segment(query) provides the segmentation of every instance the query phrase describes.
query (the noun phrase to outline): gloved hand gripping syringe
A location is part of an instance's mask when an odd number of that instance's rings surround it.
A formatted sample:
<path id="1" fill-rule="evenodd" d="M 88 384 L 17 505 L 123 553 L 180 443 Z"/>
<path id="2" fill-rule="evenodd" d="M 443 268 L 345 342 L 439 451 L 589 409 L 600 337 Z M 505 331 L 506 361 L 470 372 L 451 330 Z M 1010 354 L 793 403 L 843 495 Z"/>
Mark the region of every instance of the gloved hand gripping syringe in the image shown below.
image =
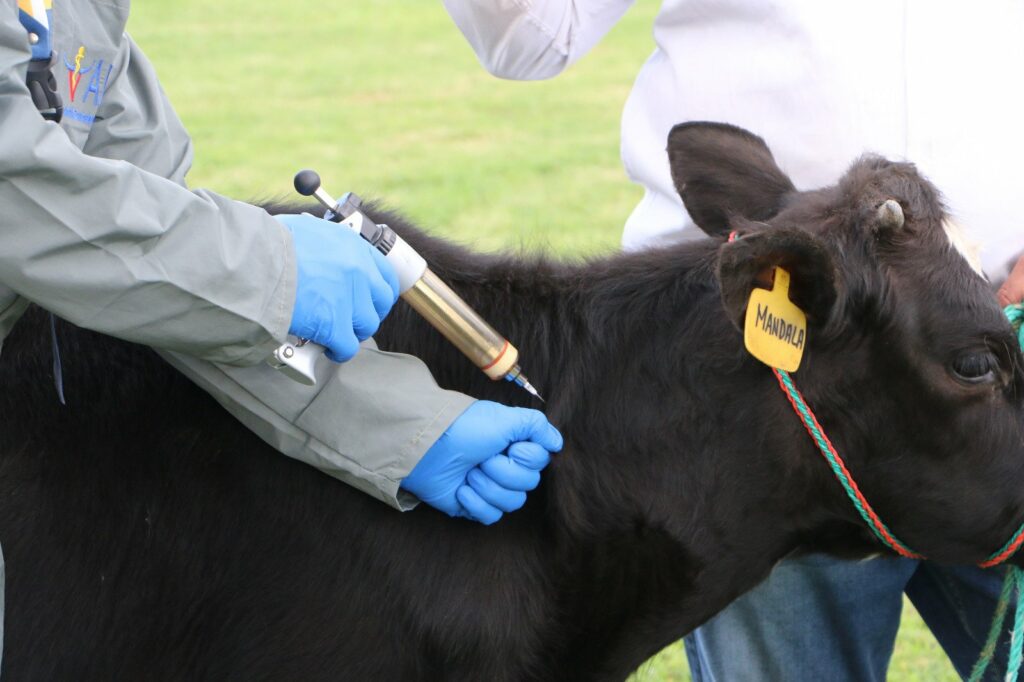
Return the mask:
<path id="1" fill-rule="evenodd" d="M 361 199 L 350 192 L 337 202 L 321 187 L 320 175 L 310 170 L 303 170 L 295 176 L 295 188 L 302 195 L 315 197 L 328 211 L 324 218 L 352 229 L 384 255 L 397 272 L 401 297 L 489 377 L 494 380 L 503 378 L 516 384 L 543 401 L 517 364 L 518 350 L 498 333 L 427 267 L 425 260 L 407 243 L 386 225 L 377 225 L 360 211 Z M 308 385 L 315 385 L 314 365 L 325 348 L 311 342 L 291 337 L 273 353 L 270 363 L 295 380 Z"/>

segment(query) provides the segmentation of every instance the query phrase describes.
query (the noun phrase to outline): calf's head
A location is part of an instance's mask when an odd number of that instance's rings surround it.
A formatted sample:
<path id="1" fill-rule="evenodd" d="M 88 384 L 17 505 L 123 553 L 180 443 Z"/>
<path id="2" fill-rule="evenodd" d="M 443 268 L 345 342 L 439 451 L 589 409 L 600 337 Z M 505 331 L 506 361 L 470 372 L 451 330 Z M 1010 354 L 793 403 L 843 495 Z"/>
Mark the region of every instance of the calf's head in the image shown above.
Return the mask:
<path id="1" fill-rule="evenodd" d="M 689 123 L 674 127 L 669 138 L 670 167 L 677 189 L 695 223 L 711 236 L 738 235 L 733 241 L 721 241 L 716 271 L 725 312 L 740 331 L 752 287 L 769 287 L 774 265 L 791 272 L 791 298 L 808 316 L 808 341 L 802 366 L 793 376 L 872 505 L 898 538 L 930 558 L 960 563 L 981 561 L 1001 547 L 1024 520 L 1024 377 L 1019 345 L 975 259 L 945 212 L 939 193 L 912 165 L 869 156 L 856 161 L 835 187 L 800 192 L 778 167 L 764 141 L 746 131 L 722 124 Z M 880 547 L 865 529 L 837 484 L 820 493 L 851 523 L 862 526 L 860 545 L 852 547 L 847 534 L 842 545 L 860 554 Z"/>

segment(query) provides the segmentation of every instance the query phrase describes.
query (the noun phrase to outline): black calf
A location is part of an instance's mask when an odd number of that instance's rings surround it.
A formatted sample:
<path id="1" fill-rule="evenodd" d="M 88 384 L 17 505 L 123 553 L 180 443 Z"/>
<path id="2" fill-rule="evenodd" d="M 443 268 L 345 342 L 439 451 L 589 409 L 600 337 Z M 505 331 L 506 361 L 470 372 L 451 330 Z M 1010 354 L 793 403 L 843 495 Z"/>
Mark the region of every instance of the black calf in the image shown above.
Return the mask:
<path id="1" fill-rule="evenodd" d="M 794 551 L 824 550 L 857 557 L 882 550 L 854 512 L 764 366 L 746 354 L 738 327 L 749 291 L 780 263 L 793 272 L 793 297 L 811 316 L 807 355 L 796 379 L 883 520 L 910 546 L 940 560 L 975 563 L 1003 544 L 1024 517 L 1020 352 L 986 285 L 948 243 L 936 191 L 909 166 L 866 157 L 833 188 L 796 193 L 758 137 L 726 126 L 692 125 L 676 128 L 670 141 L 674 174 L 692 215 L 717 236 L 703 241 L 576 264 L 471 254 L 382 214 L 473 305 L 515 342 L 567 443 L 524 508 L 489 529 L 423 508 L 404 515 L 270 450 L 148 350 L 64 325 L 61 332 L 70 405 L 61 408 L 52 392 L 44 316 L 34 310 L 5 344 L 0 369 L 4 426 L 0 431 L 0 533 L 7 561 L 7 610 L 3 672 L 10 680 L 221 679 L 621 680 L 647 657 L 705 620 L 765 577 L 777 561 Z M 484 398 L 523 403 L 523 393 L 485 378 L 401 304 L 378 336 L 382 346 L 424 357 L 441 384 Z M 897 201 L 905 220 L 881 217 L 876 209 L 888 199 Z M 721 238 L 730 229 L 744 235 L 732 244 Z"/>

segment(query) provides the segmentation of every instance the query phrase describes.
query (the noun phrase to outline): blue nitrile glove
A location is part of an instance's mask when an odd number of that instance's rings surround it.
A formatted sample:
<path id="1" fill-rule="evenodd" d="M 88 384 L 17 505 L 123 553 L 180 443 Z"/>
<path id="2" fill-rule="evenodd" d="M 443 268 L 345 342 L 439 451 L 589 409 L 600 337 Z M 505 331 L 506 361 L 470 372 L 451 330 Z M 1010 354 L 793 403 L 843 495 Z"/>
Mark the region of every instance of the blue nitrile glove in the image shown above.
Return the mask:
<path id="1" fill-rule="evenodd" d="M 488 401 L 477 401 L 464 411 L 428 451 L 400 486 L 426 503 L 452 516 L 466 517 L 487 525 L 494 523 L 506 512 L 514 511 L 525 503 L 527 491 L 534 489 L 540 481 L 540 471 L 550 462 L 550 453 L 559 451 L 563 444 L 562 436 L 547 420 L 543 413 L 531 409 L 511 407 Z"/>
<path id="2" fill-rule="evenodd" d="M 327 347 L 327 357 L 337 362 L 347 361 L 357 353 L 360 342 L 374 335 L 400 294 L 397 273 L 383 255 L 357 234 L 343 226 L 306 214 L 285 214 L 275 216 L 292 234 L 298 269 L 296 298 L 289 333 Z"/>

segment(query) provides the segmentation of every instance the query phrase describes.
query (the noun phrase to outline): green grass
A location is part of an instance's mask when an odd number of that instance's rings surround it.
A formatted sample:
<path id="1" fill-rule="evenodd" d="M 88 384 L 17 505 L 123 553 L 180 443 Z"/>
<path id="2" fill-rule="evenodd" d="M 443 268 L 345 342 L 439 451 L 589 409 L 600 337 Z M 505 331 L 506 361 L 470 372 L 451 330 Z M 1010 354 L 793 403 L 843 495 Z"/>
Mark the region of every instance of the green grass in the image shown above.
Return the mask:
<path id="1" fill-rule="evenodd" d="M 642 195 L 639 189 L 624 180 L 618 161 L 617 131 L 620 111 L 636 71 L 651 50 L 650 11 L 634 11 L 590 59 L 553 81 L 540 83 L 501 82 L 485 72 L 438 2 L 355 0 L 334 5 L 326 15 L 322 4 L 309 2 L 261 3 L 258 16 L 236 21 L 251 6 L 235 1 L 208 3 L 190 1 L 136 3 L 130 30 L 156 63 L 165 86 L 196 140 L 197 159 L 191 181 L 239 197 L 291 192 L 291 175 L 305 165 L 319 170 L 328 189 L 338 194 L 348 189 L 385 198 L 423 223 L 481 248 L 545 244 L 562 253 L 592 253 L 616 247 L 625 216 Z"/>
<path id="2" fill-rule="evenodd" d="M 546 248 L 564 255 L 589 255 L 615 249 L 624 220 L 642 193 L 625 178 L 618 157 L 619 116 L 635 74 L 654 46 L 649 32 L 658 2 L 642 0 L 588 57 L 554 81 L 538 83 L 501 82 L 484 72 L 439 3 L 419 0 L 348 0 L 338 3 L 174 0 L 135 3 L 129 29 L 157 66 L 166 90 L 196 141 L 196 161 L 190 182 L 240 198 L 290 195 L 292 174 L 302 167 L 318 168 L 328 189 L 336 194 L 349 190 L 383 198 L 433 230 L 479 248 Z M 907 608 L 889 678 L 897 681 L 957 679 L 948 663 L 912 609 Z M 636 680 L 688 680 L 681 648 L 675 644 L 643 667 Z"/>

